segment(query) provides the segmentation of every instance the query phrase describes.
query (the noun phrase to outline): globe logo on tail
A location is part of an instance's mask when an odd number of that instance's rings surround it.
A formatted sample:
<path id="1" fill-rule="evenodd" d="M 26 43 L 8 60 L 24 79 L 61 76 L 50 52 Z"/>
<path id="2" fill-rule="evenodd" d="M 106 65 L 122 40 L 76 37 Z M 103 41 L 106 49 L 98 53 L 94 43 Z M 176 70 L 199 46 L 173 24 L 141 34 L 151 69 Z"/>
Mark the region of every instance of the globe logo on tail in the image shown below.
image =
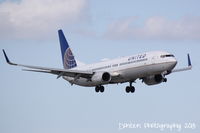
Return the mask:
<path id="1" fill-rule="evenodd" d="M 76 62 L 70 48 L 67 48 L 67 49 L 64 56 L 64 67 L 65 69 L 69 69 L 73 68 L 77 66 Z"/>

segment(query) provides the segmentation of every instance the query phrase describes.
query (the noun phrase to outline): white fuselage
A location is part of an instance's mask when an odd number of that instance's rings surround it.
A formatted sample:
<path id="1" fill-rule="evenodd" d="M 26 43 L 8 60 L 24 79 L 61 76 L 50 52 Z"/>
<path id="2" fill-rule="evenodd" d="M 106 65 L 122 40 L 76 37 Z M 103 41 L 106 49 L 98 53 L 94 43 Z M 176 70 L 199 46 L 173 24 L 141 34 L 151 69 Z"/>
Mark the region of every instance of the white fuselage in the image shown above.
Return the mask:
<path id="1" fill-rule="evenodd" d="M 157 51 L 155 52 L 148 52 L 140 54 L 129 56 L 119 58 L 111 60 L 103 61 L 98 63 L 86 65 L 74 68 L 71 70 L 80 70 L 98 72 L 108 72 L 112 77 L 116 77 L 117 78 L 112 78 L 110 82 L 108 83 L 121 83 L 130 81 L 134 81 L 139 78 L 142 78 L 157 74 L 160 74 L 164 72 L 170 71 L 176 66 L 177 62 L 174 56 L 167 52 Z M 70 82 L 70 83 L 79 85 L 84 86 L 96 86 L 97 84 L 91 80 L 89 80 L 85 78 L 79 78 L 75 80 L 74 78 L 70 77 L 63 76 L 63 78 Z M 105 84 L 109 84 L 107 83 L 102 83 L 102 85 Z"/>

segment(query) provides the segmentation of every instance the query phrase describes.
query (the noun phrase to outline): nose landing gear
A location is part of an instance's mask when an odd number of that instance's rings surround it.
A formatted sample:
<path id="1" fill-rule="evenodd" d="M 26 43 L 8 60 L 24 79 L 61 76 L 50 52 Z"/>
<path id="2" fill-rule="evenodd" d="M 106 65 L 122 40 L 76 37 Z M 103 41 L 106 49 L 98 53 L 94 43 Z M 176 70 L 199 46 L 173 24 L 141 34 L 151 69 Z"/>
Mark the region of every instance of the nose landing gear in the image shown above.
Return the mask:
<path id="1" fill-rule="evenodd" d="M 163 82 L 167 82 L 167 78 L 165 78 L 164 77 Z"/>

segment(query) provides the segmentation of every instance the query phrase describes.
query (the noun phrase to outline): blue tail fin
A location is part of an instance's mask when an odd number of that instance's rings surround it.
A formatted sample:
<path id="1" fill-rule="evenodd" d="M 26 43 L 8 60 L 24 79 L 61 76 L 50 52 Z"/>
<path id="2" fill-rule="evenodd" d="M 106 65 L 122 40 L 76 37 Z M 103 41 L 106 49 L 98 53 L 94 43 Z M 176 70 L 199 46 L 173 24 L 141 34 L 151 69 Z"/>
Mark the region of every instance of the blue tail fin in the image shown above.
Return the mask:
<path id="1" fill-rule="evenodd" d="M 76 61 L 71 50 L 65 37 L 62 31 L 63 30 L 58 30 L 59 39 L 60 43 L 62 58 L 63 63 L 63 67 L 66 69 L 70 69 L 76 67 L 77 65 Z"/>

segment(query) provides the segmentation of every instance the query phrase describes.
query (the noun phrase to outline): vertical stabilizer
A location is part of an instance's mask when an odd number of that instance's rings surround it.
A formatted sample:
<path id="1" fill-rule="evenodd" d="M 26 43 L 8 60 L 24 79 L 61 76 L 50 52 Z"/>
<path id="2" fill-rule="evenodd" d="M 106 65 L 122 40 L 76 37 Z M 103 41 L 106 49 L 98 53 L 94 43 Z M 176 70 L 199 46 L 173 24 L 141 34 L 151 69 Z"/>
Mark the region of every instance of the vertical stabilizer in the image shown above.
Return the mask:
<path id="1" fill-rule="evenodd" d="M 63 65 L 64 68 L 66 69 L 70 69 L 76 67 L 77 65 L 76 61 L 72 52 L 64 35 L 62 31 L 63 30 L 58 30 L 59 39 L 61 50 Z"/>

